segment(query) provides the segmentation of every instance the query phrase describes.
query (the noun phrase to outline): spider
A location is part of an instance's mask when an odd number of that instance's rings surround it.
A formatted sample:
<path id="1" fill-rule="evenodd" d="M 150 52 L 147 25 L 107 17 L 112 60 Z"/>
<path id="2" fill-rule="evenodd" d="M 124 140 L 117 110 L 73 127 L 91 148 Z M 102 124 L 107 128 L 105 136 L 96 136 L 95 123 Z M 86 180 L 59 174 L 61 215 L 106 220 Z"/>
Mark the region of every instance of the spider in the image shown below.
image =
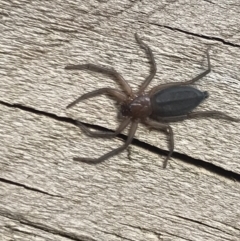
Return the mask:
<path id="1" fill-rule="evenodd" d="M 87 69 L 92 71 L 99 72 L 114 76 L 117 81 L 121 84 L 123 91 L 112 88 L 103 88 L 84 94 L 68 105 L 67 108 L 71 108 L 79 102 L 86 99 L 91 98 L 98 95 L 107 94 L 113 97 L 120 105 L 120 114 L 123 118 L 123 120 L 115 132 L 94 132 L 90 130 L 85 126 L 78 122 L 79 127 L 88 135 L 92 137 L 112 138 L 117 136 L 119 134 L 131 123 L 127 140 L 123 145 L 116 149 L 114 149 L 98 158 L 85 158 L 83 157 L 73 158 L 73 160 L 93 164 L 100 163 L 113 156 L 118 154 L 127 148 L 131 144 L 138 126 L 140 122 L 145 124 L 152 128 L 158 129 L 167 133 L 169 137 L 169 152 L 165 159 L 163 166 L 165 168 L 169 159 L 172 155 L 174 150 L 174 144 L 173 131 L 171 127 L 168 123 L 175 121 L 182 121 L 186 119 L 205 117 L 215 117 L 222 118 L 227 120 L 239 122 L 240 119 L 231 117 L 220 111 L 204 111 L 192 112 L 199 104 L 209 96 L 207 91 L 203 92 L 193 87 L 189 86 L 205 76 L 211 71 L 211 67 L 209 53 L 209 47 L 206 52 L 207 56 L 208 68 L 196 77 L 188 81 L 163 84 L 153 87 L 149 92 L 144 92 L 156 73 L 157 69 L 154 57 L 150 48 L 139 38 L 138 34 L 135 34 L 135 38 L 137 42 L 145 51 L 149 58 L 151 66 L 151 70 L 149 75 L 142 84 L 137 92 L 134 93 L 131 87 L 126 81 L 115 69 L 98 66 L 94 64 L 70 65 L 65 67 L 65 69 L 72 70 L 82 70 Z"/>

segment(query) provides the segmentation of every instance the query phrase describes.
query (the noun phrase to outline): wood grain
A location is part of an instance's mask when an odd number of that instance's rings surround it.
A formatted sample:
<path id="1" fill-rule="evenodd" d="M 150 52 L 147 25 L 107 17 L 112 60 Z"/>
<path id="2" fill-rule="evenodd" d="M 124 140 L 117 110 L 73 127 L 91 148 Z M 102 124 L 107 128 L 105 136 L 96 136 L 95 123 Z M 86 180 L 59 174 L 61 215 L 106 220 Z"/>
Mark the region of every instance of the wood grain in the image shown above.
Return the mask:
<path id="1" fill-rule="evenodd" d="M 0 2 L 0 71 L 1 83 L 0 112 L 0 138 L 3 143 L 0 147 L 0 240 L 8 240 L 143 240 L 238 240 L 240 233 L 240 199 L 239 195 L 240 155 L 240 124 L 213 119 L 190 120 L 172 124 L 175 136 L 175 151 L 183 155 L 182 159 L 172 158 L 167 170 L 161 169 L 164 157 L 153 152 L 151 146 L 167 150 L 167 140 L 165 134 L 140 126 L 135 138 L 146 144 L 145 149 L 140 146 L 132 146 L 126 151 L 97 166 L 74 162 L 72 156 L 98 156 L 123 143 L 121 139 L 105 140 L 89 138 L 69 120 L 77 120 L 114 130 L 118 124 L 117 107 L 113 100 L 103 96 L 80 103 L 70 110 L 64 109 L 68 104 L 83 93 L 102 87 L 120 88 L 113 78 L 102 74 L 85 71 L 68 71 L 63 68 L 69 64 L 93 63 L 113 67 L 120 72 L 136 91 L 149 72 L 149 63 L 145 53 L 137 44 L 134 38 L 135 31 L 152 48 L 158 68 L 157 74 L 149 88 L 161 83 L 190 80 L 206 68 L 206 49 L 211 45 L 212 72 L 196 84 L 199 89 L 208 91 L 211 97 L 198 109 L 205 110 L 220 110 L 234 117 L 240 117 L 240 91 L 239 68 L 240 59 L 238 19 L 240 8 L 238 1 L 200 1 L 113 1 L 5 1 Z M 196 166 L 184 163 L 186 156 L 196 159 Z M 225 172 L 225 178 L 214 171 L 215 167 Z M 214 164 L 208 171 L 201 163 Z"/>

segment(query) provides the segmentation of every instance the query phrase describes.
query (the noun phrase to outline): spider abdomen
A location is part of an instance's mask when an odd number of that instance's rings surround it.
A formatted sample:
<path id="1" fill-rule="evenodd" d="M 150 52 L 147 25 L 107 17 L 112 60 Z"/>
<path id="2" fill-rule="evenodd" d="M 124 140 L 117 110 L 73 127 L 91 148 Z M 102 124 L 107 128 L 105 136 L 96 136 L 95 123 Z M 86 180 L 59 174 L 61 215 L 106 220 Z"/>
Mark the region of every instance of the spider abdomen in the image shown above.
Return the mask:
<path id="1" fill-rule="evenodd" d="M 207 92 L 203 92 L 197 89 L 190 86 L 174 86 L 159 91 L 154 94 L 151 98 L 152 112 L 152 117 L 169 117 L 185 115 L 190 112 L 198 106 L 202 101 L 208 97 L 208 93 Z"/>

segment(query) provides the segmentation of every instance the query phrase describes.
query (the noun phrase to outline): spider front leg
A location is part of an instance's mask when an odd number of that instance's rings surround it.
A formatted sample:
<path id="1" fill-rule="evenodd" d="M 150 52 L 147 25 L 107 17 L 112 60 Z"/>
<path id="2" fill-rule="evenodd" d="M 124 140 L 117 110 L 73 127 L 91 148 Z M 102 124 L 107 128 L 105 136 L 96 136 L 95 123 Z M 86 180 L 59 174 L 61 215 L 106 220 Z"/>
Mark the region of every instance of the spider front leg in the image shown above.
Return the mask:
<path id="1" fill-rule="evenodd" d="M 146 52 L 149 56 L 150 63 L 151 65 L 151 69 L 150 74 L 145 80 L 138 91 L 137 94 L 141 94 L 146 88 L 154 77 L 157 71 L 157 69 L 154 57 L 152 51 L 147 44 L 144 43 L 139 37 L 137 33 L 135 33 L 135 38 L 138 43 L 141 47 L 145 49 Z"/>
<path id="2" fill-rule="evenodd" d="M 100 138 L 111 138 L 115 137 L 123 131 L 129 124 L 131 120 L 132 119 L 128 118 L 123 121 L 116 130 L 115 132 L 96 132 L 89 130 L 86 126 L 79 122 L 76 123 L 88 136 Z"/>
<path id="3" fill-rule="evenodd" d="M 119 82 L 122 86 L 124 91 L 130 96 L 133 96 L 132 90 L 130 86 L 126 81 L 115 69 L 111 68 L 104 67 L 95 65 L 96 64 L 84 64 L 80 65 L 70 65 L 65 67 L 65 69 L 72 70 L 84 70 L 86 69 L 97 72 L 101 72 L 109 75 L 113 75 Z"/>
<path id="4" fill-rule="evenodd" d="M 108 88 L 100 88 L 102 89 L 95 90 L 91 92 L 84 94 L 68 105 L 66 108 L 70 108 L 72 107 L 81 101 L 86 99 L 94 97 L 100 95 L 104 94 L 108 94 L 115 98 L 118 102 L 120 102 L 124 101 L 127 97 L 124 93 L 116 89 Z"/>
<path id="5" fill-rule="evenodd" d="M 137 129 L 138 123 L 138 121 L 134 121 L 131 126 L 129 132 L 127 140 L 124 144 L 120 147 L 111 151 L 104 155 L 99 158 L 95 159 L 91 158 L 73 158 L 74 161 L 78 161 L 83 162 L 90 164 L 95 164 L 100 163 L 113 156 L 118 154 L 127 148 L 131 143 Z"/>
<path id="6" fill-rule="evenodd" d="M 145 125 L 146 124 L 151 127 L 153 128 L 162 130 L 168 133 L 169 137 L 169 153 L 165 160 L 163 164 L 163 168 L 166 168 L 168 161 L 172 155 L 174 150 L 174 140 L 172 128 L 169 125 L 160 123 L 156 121 L 150 120 L 152 119 L 148 119 L 145 121 Z"/>

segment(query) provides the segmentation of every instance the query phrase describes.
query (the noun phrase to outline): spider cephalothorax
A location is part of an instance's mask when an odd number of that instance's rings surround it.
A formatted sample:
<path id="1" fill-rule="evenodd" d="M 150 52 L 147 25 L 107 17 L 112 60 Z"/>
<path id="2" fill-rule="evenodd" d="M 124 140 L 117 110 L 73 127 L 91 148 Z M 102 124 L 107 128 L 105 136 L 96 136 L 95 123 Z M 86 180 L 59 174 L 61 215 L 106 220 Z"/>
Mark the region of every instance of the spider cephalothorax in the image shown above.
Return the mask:
<path id="1" fill-rule="evenodd" d="M 122 103 L 120 109 L 122 116 L 127 117 L 131 117 L 135 119 L 144 119 L 149 116 L 150 116 L 152 112 L 151 103 L 150 97 L 147 95 L 141 95 Z"/>

